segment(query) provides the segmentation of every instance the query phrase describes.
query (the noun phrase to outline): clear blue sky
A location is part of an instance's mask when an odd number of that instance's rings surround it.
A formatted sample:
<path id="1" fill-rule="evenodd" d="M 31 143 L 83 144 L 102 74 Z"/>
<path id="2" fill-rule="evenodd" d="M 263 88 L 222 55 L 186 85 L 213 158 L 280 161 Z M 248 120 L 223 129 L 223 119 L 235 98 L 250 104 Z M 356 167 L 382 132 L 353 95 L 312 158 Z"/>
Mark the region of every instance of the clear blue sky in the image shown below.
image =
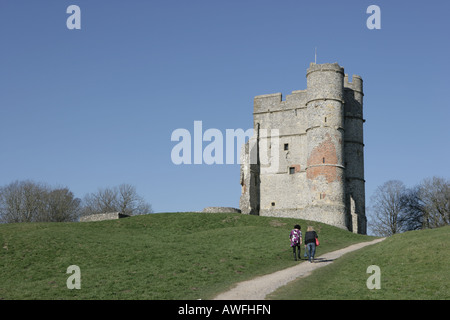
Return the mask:
<path id="1" fill-rule="evenodd" d="M 16 180 L 30 179 L 56 186 L 68 186 L 79 198 L 100 188 L 126 183 L 133 184 L 157 212 L 200 210 L 207 206 L 239 206 L 239 165 L 173 165 L 170 152 L 176 143 L 171 141 L 171 133 L 178 128 L 185 128 L 192 132 L 195 119 L 203 121 L 203 128 L 232 129 L 252 127 L 253 98 L 257 95 L 280 92 L 285 96 L 293 91 L 306 88 L 306 70 L 314 58 L 314 47 L 318 50 L 317 63 L 337 62 L 350 74 L 362 75 L 365 87 L 365 174 L 367 203 L 377 186 L 391 179 L 399 179 L 410 187 L 433 175 L 450 178 L 450 109 L 448 94 L 450 90 L 450 1 L 329 0 L 325 1 L 209 0 L 151 0 L 108 1 L 104 0 L 39 1 L 0 0 L 0 186 Z M 66 8 L 72 3 L 81 7 L 81 30 L 68 30 Z M 381 7 L 381 30 L 368 30 L 366 9 L 371 3 Z"/>

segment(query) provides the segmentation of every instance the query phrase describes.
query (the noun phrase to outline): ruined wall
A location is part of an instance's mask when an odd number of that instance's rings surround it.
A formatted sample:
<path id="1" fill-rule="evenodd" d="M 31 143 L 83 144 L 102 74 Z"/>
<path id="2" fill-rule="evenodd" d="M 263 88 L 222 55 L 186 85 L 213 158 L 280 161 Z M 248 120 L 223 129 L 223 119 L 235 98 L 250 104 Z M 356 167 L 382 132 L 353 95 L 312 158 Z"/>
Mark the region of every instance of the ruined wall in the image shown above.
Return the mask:
<path id="1" fill-rule="evenodd" d="M 121 218 L 129 217 L 128 215 L 124 215 L 119 212 L 115 212 L 111 213 L 106 213 L 96 214 L 80 217 L 80 222 L 87 222 L 98 221 L 109 220 L 113 220 Z"/>
<path id="2" fill-rule="evenodd" d="M 241 210 L 231 207 L 206 207 L 200 212 L 205 213 L 241 213 Z"/>
<path id="3" fill-rule="evenodd" d="M 239 205 L 242 214 L 246 214 L 259 215 L 260 201 L 260 169 L 257 157 L 258 151 L 258 126 L 255 126 L 254 136 L 250 138 L 249 142 L 248 142 L 242 146 L 240 161 L 241 165 L 240 170 L 241 195 Z"/>

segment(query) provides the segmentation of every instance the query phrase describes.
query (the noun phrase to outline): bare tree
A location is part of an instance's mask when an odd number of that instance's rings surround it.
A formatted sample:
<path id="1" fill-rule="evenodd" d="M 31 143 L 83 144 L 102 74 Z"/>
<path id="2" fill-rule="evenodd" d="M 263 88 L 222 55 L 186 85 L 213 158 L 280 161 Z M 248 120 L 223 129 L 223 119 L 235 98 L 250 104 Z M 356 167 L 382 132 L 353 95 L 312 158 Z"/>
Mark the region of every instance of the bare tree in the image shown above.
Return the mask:
<path id="1" fill-rule="evenodd" d="M 423 228 L 434 228 L 450 224 L 450 180 L 438 177 L 432 177 L 424 180 L 420 186 L 419 191 L 419 195 L 423 203 Z"/>
<path id="2" fill-rule="evenodd" d="M 80 208 L 81 199 L 75 198 L 72 192 L 67 188 L 60 188 L 58 189 L 50 190 L 46 193 L 45 198 L 45 209 L 42 215 L 44 221 L 54 222 L 75 221 L 79 218 Z"/>
<path id="3" fill-rule="evenodd" d="M 0 221 L 8 223 L 21 222 L 39 222 L 62 221 L 73 221 L 77 219 L 78 211 L 80 200 L 74 198 L 73 194 L 66 188 L 53 189 L 41 183 L 37 183 L 29 180 L 24 181 L 16 181 L 0 188 Z"/>
<path id="4" fill-rule="evenodd" d="M 20 222 L 24 218 L 22 215 L 22 193 L 18 185 L 19 184 L 18 180 L 0 189 L 0 221 L 4 223 L 16 222 Z"/>
<path id="5" fill-rule="evenodd" d="M 16 181 L 0 189 L 0 206 L 1 218 L 3 222 L 31 222 L 35 221 L 42 211 L 43 205 L 43 197 L 46 191 L 44 186 L 27 180 L 28 181 Z"/>
<path id="6" fill-rule="evenodd" d="M 386 182 L 381 186 L 378 187 L 371 199 L 373 204 L 372 209 L 374 216 L 371 227 L 376 234 L 382 236 L 389 236 L 403 231 L 402 218 L 402 213 L 404 212 L 404 208 L 402 198 L 405 194 L 406 188 L 402 181 L 395 180 L 391 180 Z"/>
<path id="7" fill-rule="evenodd" d="M 402 226 L 405 231 L 418 230 L 422 229 L 424 224 L 424 204 L 420 194 L 420 186 L 417 186 L 406 190 L 402 196 L 401 201 L 401 205 L 404 210 L 400 218 Z"/>
<path id="8" fill-rule="evenodd" d="M 88 194 L 84 197 L 83 202 L 82 215 L 88 215 L 98 213 L 113 212 L 117 211 L 117 193 L 110 189 L 99 189 L 97 193 Z"/>
<path id="9" fill-rule="evenodd" d="M 118 197 L 120 209 L 119 211 L 123 214 L 132 215 L 138 215 L 145 214 L 153 212 L 152 211 L 150 204 L 146 203 L 142 197 L 138 195 L 134 186 L 127 184 L 121 184 L 118 188 Z"/>
<path id="10" fill-rule="evenodd" d="M 405 231 L 429 228 L 434 228 L 450 224 L 450 180 L 438 177 L 424 179 L 422 183 L 415 187 L 407 189 L 401 181 L 391 180 L 378 187 L 371 199 L 373 204 L 371 210 L 373 214 L 371 221 L 371 228 L 376 234 L 386 236 Z"/>
<path id="11" fill-rule="evenodd" d="M 151 205 L 145 202 L 143 198 L 137 194 L 136 189 L 134 186 L 127 184 L 122 184 L 117 187 L 100 189 L 95 193 L 87 194 L 84 199 L 82 215 L 86 215 L 110 212 L 120 212 L 127 215 L 138 215 L 152 213 Z"/>

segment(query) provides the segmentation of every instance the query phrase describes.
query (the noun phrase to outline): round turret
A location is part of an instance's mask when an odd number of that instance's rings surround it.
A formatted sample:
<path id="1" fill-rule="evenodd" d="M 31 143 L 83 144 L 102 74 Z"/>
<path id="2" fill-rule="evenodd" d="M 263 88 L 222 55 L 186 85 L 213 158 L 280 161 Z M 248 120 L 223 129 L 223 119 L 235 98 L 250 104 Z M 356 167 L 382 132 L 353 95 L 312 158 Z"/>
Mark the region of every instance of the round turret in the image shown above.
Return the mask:
<path id="1" fill-rule="evenodd" d="M 343 103 L 344 99 L 343 83 L 344 73 L 344 69 L 336 63 L 317 64 L 311 63 L 306 75 L 307 79 L 307 90 L 308 101 L 312 101 L 316 99 L 336 99 Z"/>
<path id="2" fill-rule="evenodd" d="M 346 228 L 345 183 L 344 158 L 344 117 L 343 113 L 344 103 L 344 69 L 334 62 L 333 64 L 311 64 L 307 74 L 307 112 L 308 126 L 306 130 L 307 136 L 307 163 L 306 174 L 311 196 L 311 209 L 317 211 L 317 215 L 323 216 L 324 222 Z"/>
<path id="3" fill-rule="evenodd" d="M 353 75 L 352 78 L 352 84 L 353 90 L 359 93 L 363 93 L 363 79 L 358 75 Z"/>

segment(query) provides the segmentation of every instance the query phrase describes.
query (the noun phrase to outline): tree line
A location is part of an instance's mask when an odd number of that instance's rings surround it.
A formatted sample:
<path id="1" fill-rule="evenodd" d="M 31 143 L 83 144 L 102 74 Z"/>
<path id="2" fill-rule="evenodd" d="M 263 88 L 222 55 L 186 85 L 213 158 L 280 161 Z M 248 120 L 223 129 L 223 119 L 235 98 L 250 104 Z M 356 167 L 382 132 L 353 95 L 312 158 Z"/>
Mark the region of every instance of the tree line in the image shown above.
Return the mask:
<path id="1" fill-rule="evenodd" d="M 372 205 L 369 209 L 372 213 L 369 221 L 370 227 L 375 234 L 381 236 L 388 236 L 407 231 L 423 229 L 436 228 L 450 224 L 450 180 L 439 177 L 425 178 L 420 184 L 411 188 L 407 188 L 404 183 L 398 180 L 391 180 L 378 187 L 371 198 Z"/>
<path id="2" fill-rule="evenodd" d="M 137 194 L 135 187 L 129 184 L 122 184 L 118 186 L 100 189 L 96 192 L 86 194 L 83 199 L 78 198 L 66 187 L 51 187 L 46 184 L 36 182 L 29 180 L 13 182 L 0 188 L 0 223 L 35 222 L 63 222 L 78 221 L 81 216 L 100 213 L 115 212 L 120 212 L 127 215 L 138 215 L 152 213 L 151 205 L 144 200 L 141 196 Z"/>

